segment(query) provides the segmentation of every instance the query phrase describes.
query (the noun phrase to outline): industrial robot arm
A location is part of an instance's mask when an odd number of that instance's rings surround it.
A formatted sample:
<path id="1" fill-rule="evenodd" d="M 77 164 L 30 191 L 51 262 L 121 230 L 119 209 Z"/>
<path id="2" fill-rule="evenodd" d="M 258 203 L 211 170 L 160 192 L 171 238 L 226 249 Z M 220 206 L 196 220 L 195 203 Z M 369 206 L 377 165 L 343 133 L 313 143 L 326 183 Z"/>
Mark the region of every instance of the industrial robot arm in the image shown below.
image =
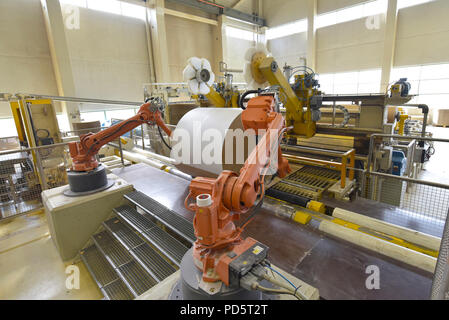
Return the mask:
<path id="1" fill-rule="evenodd" d="M 109 128 L 97 133 L 91 133 L 81 136 L 79 142 L 73 142 L 69 144 L 69 149 L 73 164 L 72 165 L 72 171 L 79 172 L 86 172 L 91 171 L 97 168 L 99 164 L 95 157 L 95 156 L 102 146 L 116 139 L 124 134 L 145 123 L 158 125 L 167 135 L 171 136 L 171 131 L 165 124 L 162 118 L 161 112 L 155 103 L 150 102 L 142 105 L 136 115 Z"/>
<path id="2" fill-rule="evenodd" d="M 261 253 L 254 262 L 260 261 L 266 257 L 266 250 L 254 240 L 249 238 L 242 240 L 241 236 L 244 226 L 236 228 L 234 221 L 239 219 L 240 214 L 247 212 L 254 204 L 259 194 L 263 194 L 263 179 L 270 165 L 273 150 L 277 151 L 278 173 L 282 178 L 291 171 L 287 160 L 283 158 L 278 143 L 285 129 L 285 123 L 282 115 L 274 111 L 275 101 L 272 96 L 260 96 L 250 100 L 246 109 L 242 114 L 242 120 L 245 130 L 252 129 L 259 135 L 265 133 L 247 160 L 239 175 L 231 171 L 223 171 L 217 179 L 203 178 L 196 178 L 191 182 L 189 195 L 186 199 L 186 205 L 190 210 L 195 211 L 194 226 L 197 239 L 194 245 L 193 255 L 195 263 L 203 272 L 203 281 L 208 282 L 222 281 L 228 286 L 234 284 L 239 279 L 238 272 L 232 272 L 231 263 L 247 253 L 249 249 L 256 246 L 261 249 Z M 188 204 L 188 200 L 194 198 L 196 203 Z"/>

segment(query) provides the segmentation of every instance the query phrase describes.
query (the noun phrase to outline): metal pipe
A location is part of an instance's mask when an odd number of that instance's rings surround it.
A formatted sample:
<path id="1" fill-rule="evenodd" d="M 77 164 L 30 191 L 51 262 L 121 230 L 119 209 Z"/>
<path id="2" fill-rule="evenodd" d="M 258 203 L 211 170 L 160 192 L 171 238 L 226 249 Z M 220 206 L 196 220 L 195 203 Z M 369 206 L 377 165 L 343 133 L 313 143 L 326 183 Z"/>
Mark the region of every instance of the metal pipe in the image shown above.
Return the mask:
<path id="1" fill-rule="evenodd" d="M 115 100 L 96 99 L 88 98 L 67 97 L 57 96 L 46 95 L 32 94 L 26 94 L 18 93 L 15 94 L 16 98 L 22 97 L 27 98 L 31 98 L 48 99 L 57 101 L 72 102 L 86 103 L 101 104 L 107 104 L 124 105 L 135 106 L 137 107 L 143 104 L 143 102 L 121 101 Z"/>
<path id="2" fill-rule="evenodd" d="M 432 284 L 431 297 L 432 300 L 449 300 L 449 213 L 448 213 L 443 234 L 437 262 Z"/>
<path id="3" fill-rule="evenodd" d="M 23 149 L 19 149 L 8 151 L 0 152 L 0 156 L 21 152 L 28 152 L 36 150 L 45 149 L 62 146 L 65 146 L 69 144 L 69 143 L 65 142 L 67 143 L 62 143 L 47 145 L 29 148 Z"/>

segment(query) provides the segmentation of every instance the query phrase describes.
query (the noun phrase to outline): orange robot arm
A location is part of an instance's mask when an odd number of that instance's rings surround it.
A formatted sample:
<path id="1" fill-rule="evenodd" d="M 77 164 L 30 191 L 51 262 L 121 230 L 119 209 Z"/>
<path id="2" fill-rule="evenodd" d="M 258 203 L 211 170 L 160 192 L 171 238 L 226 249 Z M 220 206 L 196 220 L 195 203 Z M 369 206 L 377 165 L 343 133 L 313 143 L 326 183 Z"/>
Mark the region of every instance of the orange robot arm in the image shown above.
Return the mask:
<path id="1" fill-rule="evenodd" d="M 162 118 L 161 113 L 157 106 L 150 103 L 146 103 L 141 106 L 137 114 L 129 119 L 121 122 L 109 128 L 94 134 L 92 133 L 82 135 L 79 142 L 71 142 L 69 145 L 69 149 L 73 164 L 72 165 L 72 170 L 78 172 L 94 170 L 99 165 L 95 157 L 95 156 L 102 146 L 116 139 L 124 134 L 145 123 L 154 123 L 163 129 L 170 137 L 171 131 L 165 124 Z"/>
<path id="2" fill-rule="evenodd" d="M 262 180 L 266 173 L 274 150 L 277 152 L 277 172 L 281 178 L 291 171 L 288 162 L 283 156 L 278 145 L 285 128 L 285 122 L 281 114 L 274 111 L 274 98 L 269 96 L 260 96 L 250 100 L 246 109 L 242 114 L 242 120 L 245 130 L 252 129 L 259 135 L 265 132 L 257 146 L 249 156 L 239 175 L 230 171 L 224 171 L 217 179 L 203 178 L 197 178 L 192 181 L 190 187 L 190 193 L 186 200 L 186 206 L 191 210 L 195 210 L 194 226 L 197 239 L 195 243 L 193 253 L 195 262 L 203 271 L 203 280 L 208 282 L 222 281 L 229 286 L 229 276 L 227 267 L 232 260 L 226 254 L 232 251 L 235 253 L 242 252 L 254 242 L 243 241 L 241 237 L 243 227 L 236 228 L 234 221 L 239 219 L 241 213 L 247 212 L 254 204 L 259 193 L 264 193 Z M 203 206 L 198 204 L 208 197 L 209 194 L 211 198 L 211 204 Z M 188 205 L 188 199 L 198 199 L 198 203 Z"/>

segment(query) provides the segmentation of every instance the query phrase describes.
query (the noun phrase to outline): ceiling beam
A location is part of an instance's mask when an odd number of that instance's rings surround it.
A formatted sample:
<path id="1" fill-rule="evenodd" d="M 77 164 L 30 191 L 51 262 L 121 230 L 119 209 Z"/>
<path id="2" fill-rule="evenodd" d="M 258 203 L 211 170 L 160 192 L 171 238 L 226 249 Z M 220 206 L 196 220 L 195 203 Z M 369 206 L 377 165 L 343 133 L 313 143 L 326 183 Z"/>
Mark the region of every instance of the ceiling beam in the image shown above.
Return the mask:
<path id="1" fill-rule="evenodd" d="M 164 11 L 165 14 L 182 18 L 195 21 L 204 23 L 216 26 L 218 25 L 218 21 L 216 20 L 206 18 L 195 15 L 190 14 L 175 10 L 165 8 Z"/>
<path id="2" fill-rule="evenodd" d="M 266 21 L 262 18 L 257 15 L 245 13 L 235 9 L 227 7 L 222 6 L 209 1 L 210 0 L 204 0 L 200 1 L 196 0 L 168 0 L 166 1 L 181 4 L 201 10 L 210 13 L 210 14 L 223 15 L 244 21 L 253 24 L 261 26 L 266 26 Z"/>

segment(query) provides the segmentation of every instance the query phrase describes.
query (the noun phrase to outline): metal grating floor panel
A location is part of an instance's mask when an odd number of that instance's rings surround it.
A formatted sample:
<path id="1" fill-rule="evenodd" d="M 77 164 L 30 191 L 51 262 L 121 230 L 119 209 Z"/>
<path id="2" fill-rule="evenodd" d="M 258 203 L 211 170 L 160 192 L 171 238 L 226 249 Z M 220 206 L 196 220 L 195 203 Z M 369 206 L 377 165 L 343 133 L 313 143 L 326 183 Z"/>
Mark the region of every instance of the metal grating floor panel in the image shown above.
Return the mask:
<path id="1" fill-rule="evenodd" d="M 106 229 L 124 246 L 129 250 L 134 248 L 143 244 L 144 242 L 135 232 L 117 218 L 113 218 L 103 223 L 103 224 Z"/>
<path id="2" fill-rule="evenodd" d="M 135 298 L 128 288 L 121 279 L 117 279 L 117 280 L 102 288 L 101 289 L 101 290 L 107 300 L 131 300 Z"/>
<path id="3" fill-rule="evenodd" d="M 173 261 L 176 265 L 180 266 L 181 261 L 183 257 L 188 250 L 183 244 L 158 227 L 153 228 L 153 229 L 146 231 L 142 234 L 143 236 L 163 253 Z"/>
<path id="4" fill-rule="evenodd" d="M 102 288 L 111 283 L 119 278 L 115 271 L 103 255 L 98 249 L 95 245 L 93 245 L 79 252 L 82 260 L 90 272 L 99 287 Z"/>
<path id="5" fill-rule="evenodd" d="M 174 211 L 170 210 L 144 194 L 138 191 L 135 191 L 125 195 L 124 197 L 145 211 L 153 216 L 161 222 L 169 227 L 174 231 L 187 240 L 193 244 L 196 240 L 194 233 L 194 229 L 192 223 L 176 213 Z"/>
<path id="6" fill-rule="evenodd" d="M 136 296 L 139 296 L 147 291 L 152 287 L 157 284 L 157 281 L 147 273 L 147 271 L 134 260 L 117 269 L 118 273 L 119 272 L 129 285 L 131 290 L 135 293 Z"/>
<path id="7" fill-rule="evenodd" d="M 132 257 L 124 247 L 111 235 L 107 231 L 103 231 L 99 233 L 92 236 L 93 240 L 97 246 L 99 250 L 103 253 L 107 260 L 112 264 L 115 269 L 131 261 Z"/>
<path id="8" fill-rule="evenodd" d="M 139 228 L 140 230 L 144 231 L 150 229 L 156 225 L 151 221 L 139 213 L 134 209 L 126 205 L 125 205 L 118 208 L 115 208 L 114 211 L 116 214 L 130 224 L 135 226 Z"/>
<path id="9" fill-rule="evenodd" d="M 325 168 L 309 166 L 305 166 L 294 172 L 270 188 L 271 189 L 277 190 L 316 200 L 321 199 L 323 192 L 324 192 L 340 180 L 340 172 Z"/>
<path id="10" fill-rule="evenodd" d="M 156 251 L 148 244 L 146 243 L 132 250 L 131 252 L 134 256 L 143 266 L 149 273 L 153 275 L 156 280 L 161 281 L 168 277 L 177 270 L 171 265 Z"/>

